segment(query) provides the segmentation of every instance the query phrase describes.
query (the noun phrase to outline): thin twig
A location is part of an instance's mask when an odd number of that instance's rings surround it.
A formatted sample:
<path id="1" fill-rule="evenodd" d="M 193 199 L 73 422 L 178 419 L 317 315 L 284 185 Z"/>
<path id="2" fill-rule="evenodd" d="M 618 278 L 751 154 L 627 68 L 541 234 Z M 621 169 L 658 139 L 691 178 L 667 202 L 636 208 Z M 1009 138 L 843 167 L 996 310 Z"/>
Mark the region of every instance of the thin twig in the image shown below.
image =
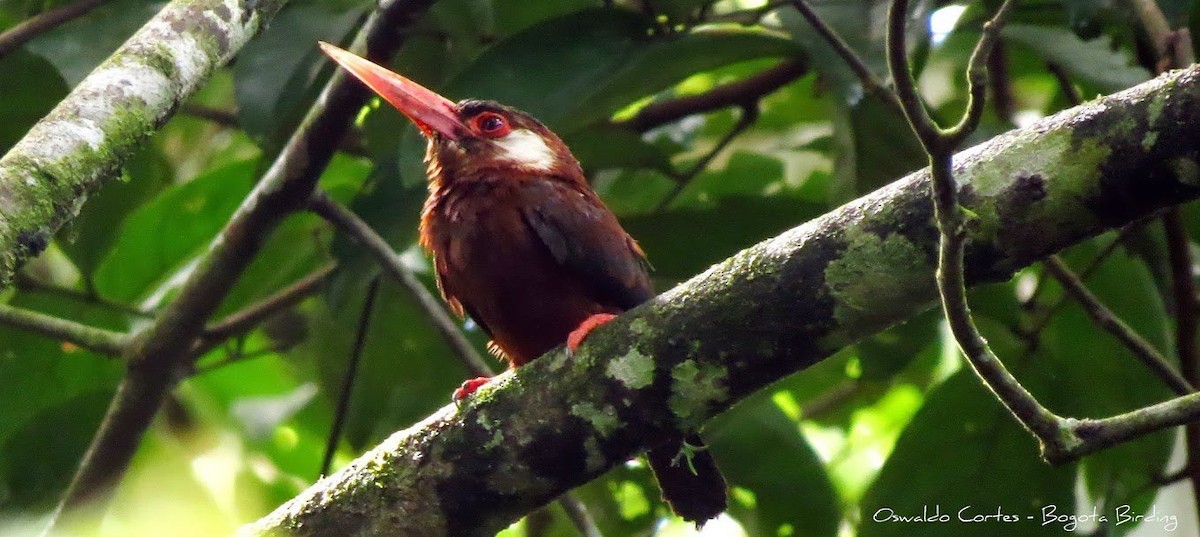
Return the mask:
<path id="1" fill-rule="evenodd" d="M 331 262 L 267 297 L 244 308 L 207 327 L 202 337 L 206 340 L 217 341 L 247 332 L 278 311 L 291 307 L 319 290 L 336 268 L 337 264 Z"/>
<path id="2" fill-rule="evenodd" d="M 967 110 L 955 126 L 945 130 L 937 126 L 920 99 L 908 64 L 904 37 L 908 1 L 895 0 L 888 14 L 887 50 L 888 62 L 905 115 L 929 155 L 935 218 L 940 235 L 936 281 L 944 312 L 958 345 L 976 372 L 1020 423 L 1042 440 L 1058 438 L 1061 419 L 1041 405 L 1002 364 L 980 334 L 971 316 L 966 296 L 963 253 L 965 244 L 964 212 L 960 205 L 952 170 L 952 152 L 977 125 L 983 109 L 986 89 L 986 61 L 990 48 L 1013 5 L 1013 0 L 1005 0 L 991 21 L 987 22 L 968 64 L 969 96 Z"/>
<path id="3" fill-rule="evenodd" d="M 5 304 L 0 304 L 0 323 L 69 343 L 88 350 L 111 357 L 121 356 L 128 343 L 130 337 L 125 334 L 98 328 L 38 312 L 15 307 Z"/>
<path id="4" fill-rule="evenodd" d="M 367 289 L 358 323 L 354 342 L 349 357 L 341 388 L 339 392 L 333 419 L 320 469 L 319 475 L 324 476 L 329 474 L 334 456 L 341 437 L 353 392 L 353 388 L 357 377 L 375 303 L 378 294 L 380 278 L 376 276 L 371 281 Z"/>
<path id="5" fill-rule="evenodd" d="M 1190 239 L 1179 208 L 1171 208 L 1161 217 L 1165 232 L 1175 305 L 1175 338 L 1176 350 L 1183 376 L 1194 385 L 1200 384 L 1200 349 L 1197 345 L 1197 329 L 1200 322 L 1200 305 L 1197 301 Z M 1187 66 L 1194 61 L 1188 28 L 1172 31 L 1164 14 L 1154 0 L 1127 0 L 1140 22 L 1141 26 L 1154 45 L 1157 60 L 1154 67 L 1159 72 Z M 1200 424 L 1190 423 L 1184 429 L 1188 457 L 1185 469 L 1191 477 L 1190 482 L 1194 497 L 1200 498 Z M 1181 37 L 1187 42 L 1181 46 Z"/>
<path id="6" fill-rule="evenodd" d="M 1194 387 L 1172 366 L 1162 354 L 1120 319 L 1094 296 L 1080 278 L 1057 256 L 1050 256 L 1045 263 L 1045 267 L 1063 286 L 1066 291 L 1078 301 L 1095 324 L 1107 331 L 1119 340 L 1170 387 L 1177 395 L 1186 395 L 1195 391 Z"/>
<path id="7" fill-rule="evenodd" d="M 495 374 L 462 333 L 457 324 L 441 304 L 402 262 L 387 242 L 374 231 L 365 221 L 321 191 L 316 191 L 310 200 L 308 208 L 360 243 L 374 258 L 387 275 L 401 285 L 420 306 L 439 333 L 451 347 L 458 358 L 474 375 L 489 376 Z"/>
<path id="8" fill-rule="evenodd" d="M 1200 382 L 1200 351 L 1197 347 L 1197 324 L 1200 320 L 1200 306 L 1197 302 L 1190 240 L 1179 209 L 1171 208 L 1162 218 L 1165 231 L 1175 305 L 1175 338 L 1176 350 L 1183 376 L 1194 385 Z M 1200 497 L 1200 424 L 1193 423 L 1184 428 L 1188 455 L 1186 468 L 1190 474 L 1193 493 Z"/>
<path id="9" fill-rule="evenodd" d="M 1068 74 L 1061 64 L 1051 62 L 1047 64 L 1047 69 L 1055 78 L 1065 98 L 1070 106 L 1077 106 L 1083 102 L 1079 91 L 1071 81 Z"/>
<path id="10" fill-rule="evenodd" d="M 559 497 L 558 502 L 568 517 L 584 537 L 604 537 L 598 526 L 582 501 L 572 494 L 569 493 Z"/>
<path id="11" fill-rule="evenodd" d="M 759 113 L 757 101 L 753 101 L 742 106 L 742 112 L 736 124 L 719 140 L 717 144 L 686 172 L 675 177 L 675 183 L 672 190 L 658 203 L 655 210 L 660 211 L 669 206 L 700 173 L 705 170 L 714 158 L 722 151 L 738 136 L 751 126 L 757 120 Z"/>
<path id="12" fill-rule="evenodd" d="M 1014 117 L 1017 105 L 1013 89 L 1011 74 L 1009 69 L 1007 48 L 1002 41 L 997 41 L 988 57 L 989 81 L 993 103 L 992 108 L 997 117 L 1009 124 L 1014 124 Z"/>
<path id="13" fill-rule="evenodd" d="M 703 93 L 649 104 L 631 118 L 614 123 L 617 126 L 643 132 L 691 115 L 709 112 L 758 100 L 792 82 L 808 73 L 809 69 L 807 62 L 799 57 L 782 61 L 778 64 L 761 72 L 741 80 L 717 86 Z"/>
<path id="14" fill-rule="evenodd" d="M 12 51 L 34 38 L 65 23 L 82 16 L 104 3 L 107 0 L 81 0 L 81 1 L 65 5 L 39 14 L 16 25 L 0 34 L 0 59 Z"/>
<path id="15" fill-rule="evenodd" d="M 34 278 L 18 273 L 14 281 L 15 287 L 22 292 L 41 293 L 59 296 L 82 303 L 95 305 L 122 313 L 140 317 L 153 317 L 155 313 L 149 310 L 145 310 L 133 305 L 109 299 L 92 292 L 78 290 L 70 288 L 47 284 Z"/>
<path id="16" fill-rule="evenodd" d="M 212 362 L 196 368 L 194 372 L 191 376 L 201 376 L 226 367 L 255 359 L 280 353 L 286 350 L 286 346 L 274 345 L 268 345 L 266 347 L 249 351 L 243 351 L 239 350 L 229 353 L 228 356 L 221 360 Z"/>
<path id="17" fill-rule="evenodd" d="M 189 116 L 208 121 L 226 128 L 240 128 L 237 117 L 237 111 L 223 109 L 209 106 L 197 103 L 188 102 L 180 106 L 179 113 Z"/>
<path id="18" fill-rule="evenodd" d="M 903 115 L 904 111 L 897 94 L 875 75 L 866 64 L 853 50 L 811 7 L 806 0 L 791 0 L 791 3 L 835 52 L 839 55 L 860 81 L 868 93 L 877 97 L 897 113 Z"/>

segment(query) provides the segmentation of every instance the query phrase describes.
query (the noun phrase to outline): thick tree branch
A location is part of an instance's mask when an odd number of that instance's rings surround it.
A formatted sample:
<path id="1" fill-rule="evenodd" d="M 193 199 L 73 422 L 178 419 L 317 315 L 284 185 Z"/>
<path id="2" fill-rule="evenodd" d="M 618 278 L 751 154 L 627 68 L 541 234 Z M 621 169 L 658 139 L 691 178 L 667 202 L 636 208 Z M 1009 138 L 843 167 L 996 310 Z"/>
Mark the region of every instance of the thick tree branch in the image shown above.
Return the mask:
<path id="1" fill-rule="evenodd" d="M 118 174 L 123 161 L 208 77 L 211 71 L 231 58 L 283 4 L 283 0 L 254 1 L 236 0 L 178 0 L 168 5 L 77 86 L 54 110 L 38 123 L 0 161 L 0 288 L 7 286 L 16 269 L 29 257 L 40 254 L 60 227 L 76 214 L 89 195 Z"/>
<path id="2" fill-rule="evenodd" d="M 320 174 L 336 150 L 336 142 L 346 131 L 369 95 L 363 87 L 338 71 L 317 99 L 315 104 L 264 176 L 229 221 L 179 291 L 177 298 L 132 343 L 127 354 L 128 370 L 97 433 L 67 491 L 60 509 L 70 509 L 89 501 L 102 499 L 123 473 L 162 402 L 178 380 L 191 371 L 195 357 L 190 346 L 275 227 L 290 214 L 304 208 Z M 401 32 L 421 17 L 433 0 L 393 0 L 383 3 L 367 21 L 354 46 L 376 61 L 391 56 L 402 41 Z"/>
<path id="3" fill-rule="evenodd" d="M 929 197 L 929 171 L 922 170 L 818 219 L 748 249 L 601 328 L 570 358 L 560 349 L 488 384 L 460 410 L 450 406 L 391 438 L 337 474 L 330 476 L 260 521 L 242 529 L 241 535 L 490 535 L 538 505 L 597 476 L 667 434 L 696 429 L 708 419 L 762 387 L 821 360 L 841 348 L 928 308 L 938 296 L 933 280 L 938 238 Z M 955 157 L 960 199 L 979 219 L 967 229 L 966 272 L 970 284 L 1007 280 L 1018 269 L 1065 247 L 1164 207 L 1200 197 L 1200 124 L 1190 119 L 1200 104 L 1200 68 L 1191 68 L 1054 116 L 961 153 Z M 1149 421 L 1072 422 L 1074 446 L 1067 456 L 1078 456 L 1110 440 L 1194 417 L 1199 410 L 1177 402 L 1136 415 Z"/>

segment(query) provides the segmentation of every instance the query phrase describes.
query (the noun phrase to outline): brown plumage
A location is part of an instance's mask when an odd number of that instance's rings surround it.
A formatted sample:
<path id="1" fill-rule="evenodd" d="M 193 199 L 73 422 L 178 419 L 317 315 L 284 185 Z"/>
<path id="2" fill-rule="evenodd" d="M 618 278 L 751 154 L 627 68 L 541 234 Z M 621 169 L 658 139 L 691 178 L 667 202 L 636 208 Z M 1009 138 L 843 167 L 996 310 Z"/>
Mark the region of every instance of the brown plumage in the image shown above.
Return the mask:
<path id="1" fill-rule="evenodd" d="M 468 315 L 491 337 L 493 350 L 515 368 L 566 342 L 576 346 L 590 329 L 654 296 L 643 252 L 593 191 L 573 155 L 560 138 L 530 115 L 494 102 L 469 100 L 455 104 L 412 82 L 331 46 L 326 52 L 410 118 L 428 138 L 429 195 L 421 215 L 420 243 L 433 257 L 439 288 L 455 313 Z M 689 450 L 691 461 L 682 458 L 683 438 L 664 439 L 647 454 L 671 510 L 690 521 L 701 523 L 718 515 L 726 506 L 725 482 L 709 452 Z M 454 397 L 466 397 L 487 379 L 466 382 Z M 692 447 L 704 446 L 697 435 L 686 439 Z"/>

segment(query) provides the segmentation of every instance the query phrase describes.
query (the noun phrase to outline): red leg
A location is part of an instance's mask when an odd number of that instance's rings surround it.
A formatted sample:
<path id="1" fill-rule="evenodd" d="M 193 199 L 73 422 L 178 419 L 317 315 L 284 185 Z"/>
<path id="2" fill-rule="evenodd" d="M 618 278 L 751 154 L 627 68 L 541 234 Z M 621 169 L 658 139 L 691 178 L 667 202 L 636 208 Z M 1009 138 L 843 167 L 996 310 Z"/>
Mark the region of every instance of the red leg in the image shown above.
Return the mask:
<path id="1" fill-rule="evenodd" d="M 491 377 L 477 377 L 477 378 L 466 380 L 452 393 L 452 400 L 455 402 L 459 402 L 472 394 L 485 384 L 491 380 Z"/>
<path id="2" fill-rule="evenodd" d="M 616 318 L 616 315 L 605 313 L 598 313 L 592 315 L 579 324 L 568 336 L 566 344 L 568 349 L 572 352 L 576 350 L 592 330 Z"/>

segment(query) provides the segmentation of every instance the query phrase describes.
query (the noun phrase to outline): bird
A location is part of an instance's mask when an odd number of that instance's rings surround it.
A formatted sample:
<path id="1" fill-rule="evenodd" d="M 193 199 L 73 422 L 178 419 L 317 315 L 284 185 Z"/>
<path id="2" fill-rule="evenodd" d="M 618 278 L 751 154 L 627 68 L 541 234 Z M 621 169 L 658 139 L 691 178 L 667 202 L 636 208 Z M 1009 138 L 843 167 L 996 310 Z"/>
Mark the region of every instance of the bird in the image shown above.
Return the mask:
<path id="1" fill-rule="evenodd" d="M 427 140 L 428 195 L 420 216 L 419 243 L 431 256 L 439 290 L 454 314 L 469 316 L 490 338 L 489 348 L 516 369 L 562 344 L 574 352 L 593 329 L 654 296 L 645 254 L 591 187 L 580 165 L 562 139 L 530 114 L 493 101 L 468 99 L 456 103 L 408 79 L 338 47 L 321 42 L 322 51 L 414 123 Z M 664 500 L 676 515 L 699 525 L 719 515 L 727 507 L 727 485 L 711 453 L 697 434 L 661 440 L 646 453 L 649 464 L 658 482 Z M 457 401 L 465 398 L 489 380 L 482 377 L 465 381 L 452 397 Z"/>

